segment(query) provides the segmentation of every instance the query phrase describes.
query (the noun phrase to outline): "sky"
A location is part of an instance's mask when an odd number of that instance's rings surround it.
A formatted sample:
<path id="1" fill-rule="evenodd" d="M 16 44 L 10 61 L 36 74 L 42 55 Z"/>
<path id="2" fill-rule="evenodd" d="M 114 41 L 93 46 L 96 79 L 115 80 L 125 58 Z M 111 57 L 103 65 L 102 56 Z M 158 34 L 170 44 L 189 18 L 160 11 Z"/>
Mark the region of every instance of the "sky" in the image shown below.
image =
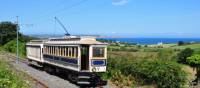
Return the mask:
<path id="1" fill-rule="evenodd" d="M 58 17 L 72 35 L 78 34 L 101 35 L 107 36 L 140 37 L 171 37 L 196 38 L 196 37 L 200 38 L 200 0 L 1 0 L 0 7 L 0 21 L 9 21 L 16 22 L 16 16 L 19 16 L 20 32 L 27 35 L 32 34 L 65 34 L 65 32 L 59 24 L 55 21 L 54 17 Z"/>

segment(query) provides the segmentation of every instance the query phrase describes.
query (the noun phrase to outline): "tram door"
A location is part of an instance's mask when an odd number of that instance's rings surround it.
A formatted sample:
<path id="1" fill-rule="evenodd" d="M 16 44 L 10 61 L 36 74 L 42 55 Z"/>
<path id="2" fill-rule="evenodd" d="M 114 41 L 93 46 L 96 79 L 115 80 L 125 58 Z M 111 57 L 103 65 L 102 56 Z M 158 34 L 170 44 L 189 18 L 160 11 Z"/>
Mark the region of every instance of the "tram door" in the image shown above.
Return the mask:
<path id="1" fill-rule="evenodd" d="M 82 45 L 81 48 L 81 70 L 89 70 L 89 45 Z"/>

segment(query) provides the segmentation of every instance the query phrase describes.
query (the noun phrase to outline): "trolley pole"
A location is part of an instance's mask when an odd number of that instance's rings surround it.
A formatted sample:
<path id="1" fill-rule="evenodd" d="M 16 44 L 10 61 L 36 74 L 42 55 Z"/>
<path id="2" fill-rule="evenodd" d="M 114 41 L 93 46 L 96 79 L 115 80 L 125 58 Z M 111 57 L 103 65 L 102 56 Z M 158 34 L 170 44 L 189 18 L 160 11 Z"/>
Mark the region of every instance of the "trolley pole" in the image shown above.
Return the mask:
<path id="1" fill-rule="evenodd" d="M 16 60 L 17 65 L 18 64 L 19 58 L 19 51 L 18 47 L 19 49 L 18 43 L 19 31 L 19 25 L 18 20 L 18 16 L 15 18 L 17 18 L 16 23 L 17 35 L 17 40 L 16 38 L 17 43 L 16 47 L 17 46 L 16 52 L 17 50 L 16 55 L 17 55 Z"/>

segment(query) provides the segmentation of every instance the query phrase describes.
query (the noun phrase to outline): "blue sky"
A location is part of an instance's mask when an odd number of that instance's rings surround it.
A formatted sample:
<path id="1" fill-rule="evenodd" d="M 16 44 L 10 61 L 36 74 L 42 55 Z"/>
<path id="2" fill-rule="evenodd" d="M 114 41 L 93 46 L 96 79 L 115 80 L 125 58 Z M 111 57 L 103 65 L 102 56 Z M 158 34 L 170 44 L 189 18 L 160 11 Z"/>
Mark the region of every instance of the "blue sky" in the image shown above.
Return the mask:
<path id="1" fill-rule="evenodd" d="M 21 29 L 20 31 L 25 34 L 64 34 L 64 30 L 62 29 L 58 23 L 55 23 L 54 17 L 57 16 L 69 30 L 70 34 L 96 34 L 110 36 L 114 35 L 114 36 L 137 37 L 200 37 L 200 0 L 2 0 L 0 4 L 0 21 L 10 21 L 14 22 L 17 16 L 19 16 L 20 27 Z M 33 24 L 32 26 L 25 24 Z"/>

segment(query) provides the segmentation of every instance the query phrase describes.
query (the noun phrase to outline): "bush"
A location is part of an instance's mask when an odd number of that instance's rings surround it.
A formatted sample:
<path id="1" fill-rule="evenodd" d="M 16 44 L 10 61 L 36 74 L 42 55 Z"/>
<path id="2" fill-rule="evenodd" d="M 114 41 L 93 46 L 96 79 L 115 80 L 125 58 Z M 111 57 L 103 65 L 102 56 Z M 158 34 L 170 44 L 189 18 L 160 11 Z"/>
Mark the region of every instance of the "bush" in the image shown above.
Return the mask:
<path id="1" fill-rule="evenodd" d="M 160 59 L 165 60 L 169 60 L 167 61 L 174 59 L 174 58 L 176 55 L 176 54 L 173 49 L 160 49 L 158 53 Z"/>
<path id="2" fill-rule="evenodd" d="M 200 55 L 192 55 L 192 56 L 187 58 L 187 62 L 193 67 L 196 67 L 197 71 L 196 77 L 197 75 L 197 81 L 199 81 L 200 79 Z"/>
<path id="3" fill-rule="evenodd" d="M 4 45 L 3 48 L 4 50 L 12 53 L 16 53 L 16 46 L 17 48 L 16 44 L 16 40 L 13 40 L 9 42 Z M 19 41 L 19 56 L 21 57 L 25 57 L 26 55 L 26 49 L 25 42 Z"/>
<path id="4" fill-rule="evenodd" d="M 135 80 L 136 81 L 142 84 L 155 84 L 160 88 L 181 88 L 185 83 L 187 79 L 186 77 L 186 73 L 182 70 L 180 65 L 174 62 L 172 62 L 166 61 L 168 62 L 162 61 L 150 61 L 142 60 L 134 61 L 129 59 L 123 58 L 109 58 L 108 61 L 108 71 L 110 76 L 118 74 L 116 75 L 118 75 L 121 74 L 126 76 L 127 77 L 131 75 Z M 110 79 L 114 79 L 116 80 L 117 78 L 110 77 L 112 78 Z M 118 72 L 120 71 L 121 73 Z M 119 76 L 115 76 L 117 77 Z M 121 80 L 123 80 L 122 78 Z"/>
<path id="5" fill-rule="evenodd" d="M 130 73 L 126 73 L 126 71 L 122 71 L 126 74 L 130 74 L 139 79 L 145 83 L 150 84 L 148 83 L 152 84 L 154 83 L 160 88 L 179 88 L 183 86 L 186 81 L 186 73 L 183 71 L 182 71 L 180 66 L 175 63 L 171 62 L 155 61 L 141 61 L 139 62 L 133 63 L 131 67 L 127 66 L 127 67 L 123 69 L 131 69 Z"/>
<path id="6" fill-rule="evenodd" d="M 177 57 L 179 58 L 177 58 L 179 63 L 181 63 L 185 64 L 186 62 L 186 58 L 191 56 L 192 55 L 194 51 L 190 48 L 187 48 L 185 49 L 179 53 Z"/>
<path id="7" fill-rule="evenodd" d="M 183 41 L 178 41 L 178 46 L 181 46 L 185 44 Z"/>

